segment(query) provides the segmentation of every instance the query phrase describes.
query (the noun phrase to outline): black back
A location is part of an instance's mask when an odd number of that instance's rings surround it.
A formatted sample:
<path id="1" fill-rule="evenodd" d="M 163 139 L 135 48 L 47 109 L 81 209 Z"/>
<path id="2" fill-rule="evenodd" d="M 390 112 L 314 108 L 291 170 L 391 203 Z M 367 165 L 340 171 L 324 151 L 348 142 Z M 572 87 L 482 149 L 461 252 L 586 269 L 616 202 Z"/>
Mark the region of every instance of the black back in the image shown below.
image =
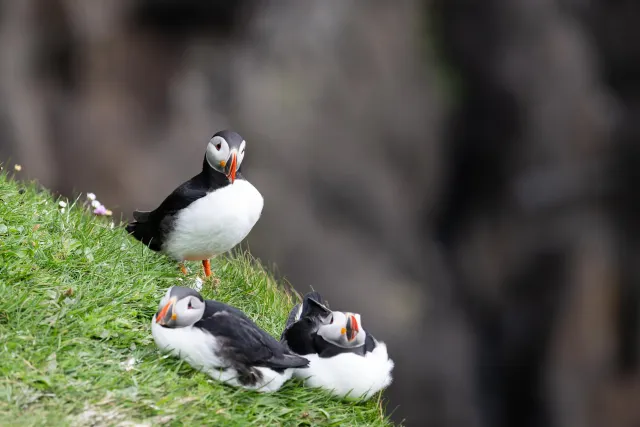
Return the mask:
<path id="1" fill-rule="evenodd" d="M 175 217 L 177 213 L 208 193 L 217 189 L 222 188 L 230 184 L 228 178 L 223 174 L 212 169 L 205 158 L 202 172 L 182 184 L 176 189 L 154 210 L 149 212 L 143 211 L 134 211 L 134 217 L 135 221 L 127 225 L 126 231 L 154 251 L 160 251 L 164 242 L 165 236 L 172 230 Z M 244 179 L 238 171 L 235 179 Z"/>
<path id="2" fill-rule="evenodd" d="M 206 300 L 205 312 L 202 319 L 193 326 L 211 333 L 221 344 L 218 356 L 229 362 L 231 366 L 241 371 L 245 371 L 253 366 L 267 367 L 276 370 L 305 367 L 308 365 L 308 360 L 302 357 L 293 354 L 269 334 L 260 328 L 247 316 L 239 309 L 217 301 Z"/>
<path id="3" fill-rule="evenodd" d="M 318 292 L 310 292 L 304 295 L 302 304 L 296 304 L 292 310 L 291 310 L 280 338 L 280 342 L 285 342 L 285 336 L 290 328 L 299 321 L 302 321 L 294 330 L 290 332 L 293 336 L 299 335 L 301 337 L 316 331 L 320 317 L 329 315 L 331 313 L 326 302 Z M 299 354 L 309 354 L 307 353 L 295 352 Z"/>
<path id="4" fill-rule="evenodd" d="M 281 337 L 281 342 L 289 348 L 293 353 L 302 355 L 309 354 L 314 354 L 318 353 L 314 337 L 317 336 L 317 332 L 319 324 L 315 319 L 308 317 L 301 318 L 284 331 Z"/>

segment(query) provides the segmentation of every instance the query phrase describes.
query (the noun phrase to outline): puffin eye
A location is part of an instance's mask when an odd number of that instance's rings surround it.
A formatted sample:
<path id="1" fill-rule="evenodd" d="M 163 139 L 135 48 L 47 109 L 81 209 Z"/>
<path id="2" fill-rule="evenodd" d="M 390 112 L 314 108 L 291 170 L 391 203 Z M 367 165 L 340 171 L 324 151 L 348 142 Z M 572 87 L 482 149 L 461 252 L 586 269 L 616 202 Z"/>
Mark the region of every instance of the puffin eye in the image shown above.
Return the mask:
<path id="1" fill-rule="evenodd" d="M 331 315 L 330 322 L 330 324 L 333 324 L 333 315 Z"/>
<path id="2" fill-rule="evenodd" d="M 188 307 L 186 308 L 190 309 L 194 309 L 193 308 L 191 301 L 188 302 Z"/>
<path id="3" fill-rule="evenodd" d="M 221 143 L 219 143 L 215 145 L 215 148 L 219 151 L 221 148 Z"/>

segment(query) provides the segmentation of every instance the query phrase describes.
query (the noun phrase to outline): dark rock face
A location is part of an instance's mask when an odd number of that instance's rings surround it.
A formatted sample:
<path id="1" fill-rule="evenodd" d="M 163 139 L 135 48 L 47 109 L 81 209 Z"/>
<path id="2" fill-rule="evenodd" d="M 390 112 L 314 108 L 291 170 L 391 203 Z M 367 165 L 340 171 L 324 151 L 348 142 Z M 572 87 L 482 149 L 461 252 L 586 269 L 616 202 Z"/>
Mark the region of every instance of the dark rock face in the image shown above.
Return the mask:
<path id="1" fill-rule="evenodd" d="M 627 426 L 638 425 L 640 291 L 638 201 L 640 150 L 635 143 L 640 132 L 638 2 L 489 0 L 477 4 L 460 0 L 407 1 L 297 2 L 136 0 L 68 2 L 57 0 L 0 1 L 0 159 L 11 157 L 24 166 L 23 173 L 60 192 L 91 191 L 117 213 L 153 207 L 178 183 L 197 173 L 208 137 L 219 128 L 235 128 L 249 141 L 245 172 L 265 196 L 265 212 L 249 241 L 253 252 L 279 269 L 303 294 L 313 286 L 335 306 L 361 312 L 365 327 L 387 342 L 396 364 L 395 381 L 388 393 L 395 418 L 410 425 Z"/>

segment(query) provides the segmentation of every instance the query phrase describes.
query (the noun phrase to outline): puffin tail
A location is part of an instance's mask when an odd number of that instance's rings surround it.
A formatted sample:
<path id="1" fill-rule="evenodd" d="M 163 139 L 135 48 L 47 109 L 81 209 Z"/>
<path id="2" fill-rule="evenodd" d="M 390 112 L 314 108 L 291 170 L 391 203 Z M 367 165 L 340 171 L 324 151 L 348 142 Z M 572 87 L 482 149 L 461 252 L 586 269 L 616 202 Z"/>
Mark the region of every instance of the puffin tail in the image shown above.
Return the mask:
<path id="1" fill-rule="evenodd" d="M 309 360 L 303 357 L 293 354 L 284 354 L 282 358 L 275 359 L 275 358 L 268 361 L 268 367 L 277 369 L 298 368 L 305 368 L 309 366 Z"/>
<path id="2" fill-rule="evenodd" d="M 132 222 L 132 223 L 127 224 L 125 228 L 128 234 L 135 234 L 135 232 L 137 224 L 136 222 Z"/>
<path id="3" fill-rule="evenodd" d="M 303 357 L 295 355 L 288 355 L 284 358 L 288 358 L 290 366 L 296 368 L 305 368 L 309 367 L 310 361 L 307 359 Z"/>
<path id="4" fill-rule="evenodd" d="M 125 227 L 126 231 L 136 239 L 147 245 L 151 249 L 155 251 L 160 251 L 160 242 L 155 239 L 154 240 L 153 223 L 149 221 L 151 211 L 134 211 L 133 213 L 134 221 L 130 223 Z"/>
<path id="5" fill-rule="evenodd" d="M 138 222 L 146 222 L 148 219 L 151 212 L 152 211 L 142 211 L 134 210 L 133 215 L 135 221 Z"/>
<path id="6" fill-rule="evenodd" d="M 141 239 L 137 235 L 136 231 L 139 231 L 139 224 L 147 222 L 149 217 L 150 211 L 137 211 L 137 210 L 133 212 L 134 221 L 130 223 L 126 226 L 126 230 L 129 234 L 133 234 L 139 241 Z"/>

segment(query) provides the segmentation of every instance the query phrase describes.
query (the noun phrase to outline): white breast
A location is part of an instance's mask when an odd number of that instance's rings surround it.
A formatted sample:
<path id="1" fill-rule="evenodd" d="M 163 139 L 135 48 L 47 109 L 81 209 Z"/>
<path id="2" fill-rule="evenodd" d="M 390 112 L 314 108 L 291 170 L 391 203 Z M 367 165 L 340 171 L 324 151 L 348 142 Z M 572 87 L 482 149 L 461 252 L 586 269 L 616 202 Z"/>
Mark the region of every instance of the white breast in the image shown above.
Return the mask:
<path id="1" fill-rule="evenodd" d="M 246 237 L 257 222 L 261 214 L 264 202 L 262 196 L 252 184 L 245 180 L 236 180 L 234 183 L 216 190 L 197 200 L 179 213 L 175 220 L 174 227 L 167 237 L 163 249 L 167 254 L 179 260 L 197 260 L 208 259 L 230 250 L 238 244 Z"/>
<path id="2" fill-rule="evenodd" d="M 387 349 L 385 343 L 379 342 L 375 349 L 363 356 L 352 353 L 345 353 L 329 358 L 321 358 L 316 354 L 302 355 L 310 361 L 309 368 L 298 369 L 294 370 L 294 376 L 304 380 L 305 386 L 313 388 L 322 388 L 337 396 L 350 399 L 371 398 L 374 394 L 390 385 L 392 381 L 391 372 L 395 364 L 388 356 Z"/>
<path id="3" fill-rule="evenodd" d="M 214 336 L 198 328 L 189 327 L 179 328 L 165 328 L 155 322 L 155 315 L 151 326 L 153 337 L 158 348 L 163 352 L 169 353 L 188 362 L 193 367 L 200 370 L 206 370 L 218 368 L 226 368 L 226 364 L 215 355 L 218 348 L 218 344 Z"/>
<path id="4" fill-rule="evenodd" d="M 268 368 L 262 367 L 255 368 L 263 374 L 263 380 L 252 386 L 246 386 L 237 381 L 238 374 L 236 370 L 228 367 L 228 363 L 217 356 L 219 344 L 213 335 L 201 329 L 192 327 L 174 328 L 166 328 L 159 325 L 155 322 L 155 316 L 153 316 L 151 327 L 154 340 L 160 350 L 189 363 L 192 367 L 205 373 L 214 379 L 237 387 L 241 387 L 261 392 L 275 392 L 293 375 L 292 369 L 287 369 L 282 374 Z M 219 368 L 225 368 L 224 372 Z"/>

